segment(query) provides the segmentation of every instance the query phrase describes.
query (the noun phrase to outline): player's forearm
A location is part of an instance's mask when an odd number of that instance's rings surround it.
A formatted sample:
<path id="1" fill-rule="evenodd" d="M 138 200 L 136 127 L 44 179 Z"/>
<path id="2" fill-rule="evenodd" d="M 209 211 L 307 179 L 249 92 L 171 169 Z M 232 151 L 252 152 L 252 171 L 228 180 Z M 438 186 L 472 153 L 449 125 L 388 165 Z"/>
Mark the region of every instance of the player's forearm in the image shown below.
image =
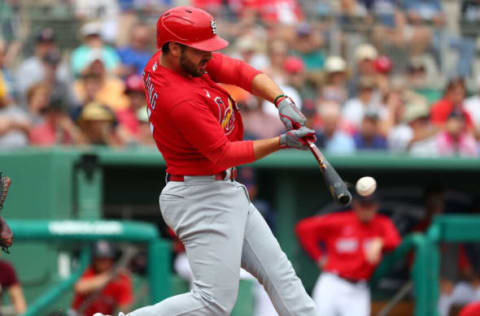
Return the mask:
<path id="1" fill-rule="evenodd" d="M 9 293 L 15 312 L 17 315 L 21 315 L 25 313 L 27 308 L 26 302 L 23 293 L 21 286 L 17 284 L 12 286 L 9 289 Z"/>
<path id="2" fill-rule="evenodd" d="M 264 157 L 277 151 L 280 149 L 280 142 L 279 137 L 273 137 L 275 138 L 270 138 L 266 139 L 256 140 L 253 142 L 253 146 L 255 161 L 264 158 Z"/>
<path id="3" fill-rule="evenodd" d="M 263 73 L 260 73 L 253 78 L 252 85 L 252 93 L 255 95 L 273 103 L 274 99 L 279 95 L 283 94 L 283 91 L 281 89 L 270 77 Z"/>
<path id="4" fill-rule="evenodd" d="M 86 279 L 80 279 L 75 286 L 75 291 L 80 294 L 87 294 L 92 292 L 104 286 L 108 281 L 110 277 L 109 274 L 101 274 L 101 275 L 94 277 Z"/>

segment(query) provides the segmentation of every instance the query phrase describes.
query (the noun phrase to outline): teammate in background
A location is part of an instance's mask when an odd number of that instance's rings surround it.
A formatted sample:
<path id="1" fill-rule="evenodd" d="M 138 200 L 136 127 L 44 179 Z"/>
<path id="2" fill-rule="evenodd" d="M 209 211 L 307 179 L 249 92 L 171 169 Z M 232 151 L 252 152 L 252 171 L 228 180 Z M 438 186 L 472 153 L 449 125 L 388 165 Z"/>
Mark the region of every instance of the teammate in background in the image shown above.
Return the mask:
<path id="1" fill-rule="evenodd" d="M 376 193 L 366 196 L 356 195 L 353 202 L 353 209 L 346 212 L 317 216 L 305 219 L 297 224 L 296 231 L 300 242 L 309 255 L 315 260 L 322 271 L 313 291 L 313 298 L 317 305 L 319 316 L 370 316 L 370 291 L 367 283 L 381 259 L 384 252 L 393 250 L 399 245 L 401 240 L 399 234 L 390 219 L 385 216 L 377 214 L 379 203 Z M 320 246 L 321 241 L 325 246 L 325 253 Z"/>
<path id="2" fill-rule="evenodd" d="M 113 314 L 116 310 L 125 311 L 129 310 L 133 300 L 132 282 L 130 276 L 125 272 L 114 273 L 115 253 L 114 246 L 106 241 L 99 241 L 94 246 L 92 250 L 92 266 L 86 270 L 83 275 L 74 286 L 75 294 L 72 305 L 72 309 L 78 316 L 90 316 L 97 312 L 101 312 L 107 314 Z"/>
<path id="3" fill-rule="evenodd" d="M 315 305 L 306 292 L 289 261 L 263 218 L 250 200 L 245 186 L 235 181 L 235 166 L 252 162 L 284 148 L 308 149 L 304 137 L 314 141 L 314 131 L 304 127 L 306 118 L 297 110 L 296 106 L 270 78 L 241 61 L 213 52 L 226 47 L 229 43 L 216 35 L 216 26 L 212 16 L 203 10 L 191 7 L 176 7 L 165 12 L 159 19 L 157 25 L 157 47 L 162 49 L 151 58 L 145 69 L 144 76 L 151 127 L 155 141 L 166 162 L 167 168 L 166 185 L 160 196 L 160 207 L 164 220 L 175 232 L 184 245 L 193 275 L 193 287 L 191 292 L 169 298 L 155 305 L 142 308 L 127 314 L 131 316 L 175 315 L 204 316 L 229 316 L 237 299 L 241 266 L 251 273 L 264 285 L 279 315 L 317 316 Z M 288 131 L 279 137 L 243 142 L 243 128 L 241 116 L 233 99 L 217 83 L 236 85 L 275 104 Z"/>
<path id="4" fill-rule="evenodd" d="M 27 311 L 27 307 L 22 288 L 16 274 L 15 270 L 11 264 L 3 260 L 0 260 L 0 303 L 4 292 L 5 293 L 8 293 L 15 315 L 22 315 Z M 1 315 L 1 309 L 0 312 Z"/>

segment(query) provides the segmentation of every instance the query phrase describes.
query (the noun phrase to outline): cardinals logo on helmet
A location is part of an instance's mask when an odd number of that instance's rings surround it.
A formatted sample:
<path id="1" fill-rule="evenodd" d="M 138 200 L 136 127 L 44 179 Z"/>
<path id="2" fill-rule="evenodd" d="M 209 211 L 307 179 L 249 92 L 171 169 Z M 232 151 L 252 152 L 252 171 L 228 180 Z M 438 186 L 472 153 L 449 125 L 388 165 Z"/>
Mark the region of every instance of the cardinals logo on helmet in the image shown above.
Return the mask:
<path id="1" fill-rule="evenodd" d="M 213 34 L 217 35 L 215 34 L 217 34 L 217 30 L 215 21 L 213 20 L 211 20 L 211 26 Z"/>

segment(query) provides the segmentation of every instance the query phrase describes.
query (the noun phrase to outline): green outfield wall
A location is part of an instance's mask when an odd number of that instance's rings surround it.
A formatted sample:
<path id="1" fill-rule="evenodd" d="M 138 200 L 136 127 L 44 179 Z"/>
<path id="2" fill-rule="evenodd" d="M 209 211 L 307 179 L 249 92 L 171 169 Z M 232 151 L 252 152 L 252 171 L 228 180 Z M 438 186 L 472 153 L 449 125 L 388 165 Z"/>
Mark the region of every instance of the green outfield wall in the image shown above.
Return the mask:
<path id="1" fill-rule="evenodd" d="M 0 169 L 14 180 L 3 213 L 8 219 L 49 220 L 66 220 L 118 219 L 139 220 L 152 223 L 162 230 L 164 226 L 158 208 L 158 196 L 164 185 L 165 164 L 160 154 L 154 149 L 136 149 L 128 150 L 100 149 L 82 150 L 65 148 L 39 149 L 29 148 L 21 151 L 0 153 Z M 275 211 L 275 233 L 308 289 L 312 289 L 319 271 L 300 248 L 294 233 L 294 224 L 302 218 L 313 215 L 327 207 L 334 208 L 315 160 L 309 152 L 292 151 L 279 152 L 253 164 L 258 169 L 257 176 L 260 198 L 269 201 Z M 401 192 L 408 190 L 419 196 L 423 188 L 430 183 L 446 183 L 449 188 L 473 194 L 479 194 L 478 182 L 480 171 L 480 159 L 449 158 L 433 159 L 370 153 L 365 153 L 352 156 L 326 156 L 347 182 L 354 183 L 361 176 L 370 175 L 377 179 L 379 190 L 390 192 Z M 58 278 L 58 254 L 65 250 L 59 244 L 25 242 L 17 244 L 7 258 L 15 263 L 26 290 L 27 299 L 38 296 L 44 290 L 45 286 Z"/>

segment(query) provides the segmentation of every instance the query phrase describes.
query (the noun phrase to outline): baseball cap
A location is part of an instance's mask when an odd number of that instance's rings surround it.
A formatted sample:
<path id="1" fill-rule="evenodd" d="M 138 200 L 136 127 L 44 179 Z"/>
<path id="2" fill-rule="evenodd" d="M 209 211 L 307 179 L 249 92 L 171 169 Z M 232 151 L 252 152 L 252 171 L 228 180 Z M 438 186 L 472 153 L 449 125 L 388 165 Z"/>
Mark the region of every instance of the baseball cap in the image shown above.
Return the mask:
<path id="1" fill-rule="evenodd" d="M 372 61 L 376 59 L 378 55 L 376 48 L 370 44 L 363 44 L 359 46 L 356 49 L 354 54 L 356 62 L 358 62 L 364 60 L 372 60 Z"/>
<path id="2" fill-rule="evenodd" d="M 107 106 L 94 102 L 90 102 L 83 108 L 80 116 L 80 120 L 85 121 L 114 121 L 114 116 L 112 112 Z"/>
<path id="3" fill-rule="evenodd" d="M 296 74 L 304 71 L 305 67 L 303 60 L 301 58 L 294 56 L 290 56 L 285 59 L 285 60 L 283 65 L 284 69 L 287 73 L 294 74 Z"/>
<path id="4" fill-rule="evenodd" d="M 451 111 L 448 116 L 448 119 L 453 118 L 464 120 L 466 119 L 465 113 L 462 111 L 455 109 Z"/>
<path id="5" fill-rule="evenodd" d="M 409 64 L 407 68 L 407 71 L 411 73 L 412 72 L 419 70 L 425 71 L 426 70 L 425 63 L 422 59 L 413 57 L 415 58 L 413 58 L 411 59 Z"/>
<path id="6" fill-rule="evenodd" d="M 301 37 L 308 36 L 311 34 L 312 34 L 312 28 L 310 24 L 306 23 L 302 23 L 300 24 L 299 24 L 296 30 L 297 36 Z"/>
<path id="7" fill-rule="evenodd" d="M 55 66 L 59 64 L 61 60 L 61 56 L 59 52 L 55 50 L 54 51 L 50 51 L 44 56 L 42 60 L 47 64 Z"/>
<path id="8" fill-rule="evenodd" d="M 379 202 L 379 196 L 377 192 L 375 192 L 369 195 L 363 196 L 357 193 L 355 193 L 353 197 L 354 199 L 355 200 L 361 203 L 365 203 L 366 204 Z"/>
<path id="9" fill-rule="evenodd" d="M 53 29 L 49 28 L 44 28 L 46 29 L 43 29 L 38 33 L 36 37 L 36 41 L 37 43 L 50 42 L 54 42 L 55 40 L 55 35 Z"/>
<path id="10" fill-rule="evenodd" d="M 45 110 L 50 111 L 62 111 L 66 109 L 66 105 L 63 99 L 59 94 L 54 92 L 50 98 L 50 100 Z"/>
<path id="11" fill-rule="evenodd" d="M 373 120 L 378 120 L 379 118 L 379 114 L 377 110 L 371 109 L 369 109 L 365 112 L 364 117 L 365 118 Z"/>
<path id="12" fill-rule="evenodd" d="M 429 114 L 429 108 L 427 104 L 423 102 L 415 102 L 417 103 L 410 104 L 406 106 L 406 108 L 404 116 L 404 120 L 408 123 L 409 123 L 420 118 L 428 118 Z"/>
<path id="13" fill-rule="evenodd" d="M 375 70 L 379 73 L 386 74 L 390 73 L 393 68 L 393 64 L 390 58 L 386 56 L 381 56 L 376 59 L 375 58 L 374 64 Z"/>
<path id="14" fill-rule="evenodd" d="M 105 240 L 100 240 L 93 245 L 92 250 L 92 257 L 95 258 L 112 258 L 112 260 L 115 256 L 115 249 L 113 245 L 107 241 Z"/>
<path id="15" fill-rule="evenodd" d="M 346 63 L 344 59 L 342 57 L 338 56 L 331 56 L 329 57 L 328 57 L 325 63 L 325 70 L 327 73 L 342 72 L 346 71 Z"/>
<path id="16" fill-rule="evenodd" d="M 95 49 L 91 49 L 89 53 L 88 54 L 87 60 L 85 65 L 86 67 L 90 66 L 93 62 L 98 61 L 104 63 L 104 60 L 103 55 L 101 50 Z"/>
<path id="17" fill-rule="evenodd" d="M 138 75 L 132 75 L 128 76 L 125 82 L 125 93 L 127 94 L 131 92 L 144 92 L 144 83 L 142 77 Z"/>
<path id="18" fill-rule="evenodd" d="M 89 22 L 82 26 L 81 31 L 81 35 L 84 37 L 95 35 L 101 35 L 101 25 L 97 22 Z"/>

